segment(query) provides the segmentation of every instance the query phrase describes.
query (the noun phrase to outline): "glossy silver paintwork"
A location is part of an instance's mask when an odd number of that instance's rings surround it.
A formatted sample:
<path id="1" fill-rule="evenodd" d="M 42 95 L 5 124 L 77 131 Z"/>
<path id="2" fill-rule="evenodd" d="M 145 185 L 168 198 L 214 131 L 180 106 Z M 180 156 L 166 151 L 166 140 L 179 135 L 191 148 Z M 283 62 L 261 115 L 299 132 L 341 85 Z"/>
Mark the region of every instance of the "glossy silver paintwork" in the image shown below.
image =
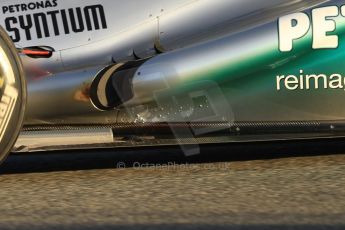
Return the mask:
<path id="1" fill-rule="evenodd" d="M 109 112 L 101 112 L 92 105 L 89 96 L 89 88 L 93 79 L 102 68 L 103 67 L 96 67 L 76 71 L 64 72 L 50 76 L 47 76 L 36 80 L 32 80 L 28 87 L 28 91 L 31 95 L 28 99 L 28 104 L 30 105 L 26 114 L 26 124 L 34 125 L 35 124 L 90 124 L 98 123 L 100 124 L 115 123 L 117 119 L 117 112 L 116 110 Z"/>
<path id="2" fill-rule="evenodd" d="M 168 10 L 164 11 L 154 19 L 143 21 L 142 25 L 126 28 L 124 32 L 116 33 L 99 41 L 93 42 L 80 46 L 66 49 L 61 51 L 61 57 L 66 68 L 79 68 L 93 64 L 102 64 L 109 63 L 113 60 L 120 62 L 134 59 L 133 52 L 142 58 L 155 55 L 154 46 L 157 41 L 164 50 L 168 51 L 202 42 L 204 42 L 253 27 L 274 19 L 280 15 L 288 14 L 292 11 L 301 10 L 311 4 L 304 1 L 294 1 L 278 0 L 274 1 L 266 0 L 254 1 L 261 5 L 253 4 L 254 0 L 246 0 L 242 1 L 232 0 L 199 0 L 186 4 L 182 7 L 172 10 Z M 254 19 L 253 15 L 261 15 Z"/>
<path id="3" fill-rule="evenodd" d="M 314 0 L 308 1 L 298 0 L 140 0 L 72 0 L 59 0 L 59 10 L 94 4 L 104 4 L 109 29 L 26 41 L 17 42 L 17 47 L 23 47 L 43 45 L 53 47 L 55 51 L 51 59 L 34 59 L 23 56 L 22 58 L 27 70 L 29 94 L 28 111 L 26 119 L 26 125 L 86 125 L 97 124 L 102 125 L 127 123 L 136 124 L 166 122 L 217 121 L 234 122 L 234 115 L 231 107 L 224 99 L 220 89 L 210 93 L 195 85 L 191 96 L 199 99 L 194 102 L 187 97 L 177 103 L 168 95 L 164 95 L 167 88 L 173 89 L 190 80 L 191 73 L 206 71 L 225 61 L 245 60 L 245 53 L 254 51 L 271 42 L 276 34 L 273 30 L 277 17 L 297 11 L 301 11 L 328 0 Z M 115 63 L 124 63 L 129 60 L 141 59 L 153 57 L 138 69 L 134 78 L 134 98 L 115 110 L 106 112 L 95 109 L 89 97 L 90 85 L 96 75 L 104 68 Z M 179 143 L 210 143 L 236 141 L 256 141 L 265 139 L 256 135 L 249 137 L 227 136 L 196 140 L 187 138 Z M 124 146 L 176 144 L 177 140 L 160 140 L 145 136 L 137 142 L 128 139 L 124 141 L 114 133 L 121 141 L 115 141 L 112 145 Z M 67 137 L 72 134 L 67 131 L 57 131 L 49 133 L 31 132 L 28 137 L 26 132 L 21 140 L 30 140 L 47 135 L 53 138 L 57 133 Z M 21 3 L 17 0 L 4 0 L 3 5 Z M 287 139 L 292 137 L 283 135 L 278 137 L 271 136 L 271 139 Z M 208 86 L 213 85 L 217 89 L 217 84 L 206 79 Z M 33 147 L 29 142 L 20 145 L 20 141 L 17 146 Z M 37 149 L 45 149 L 49 144 L 43 144 Z M 254 30 L 263 25 L 261 33 Z M 87 139 L 83 144 L 89 147 Z M 7 15 L 0 15 L 1 20 Z M 243 120 L 249 120 L 244 115 Z M 242 47 L 243 42 L 248 46 Z M 54 142 L 58 145 L 61 140 Z M 196 118 L 193 114 L 199 114 Z M 73 137 L 77 134 L 72 132 Z"/>
<path id="4" fill-rule="evenodd" d="M 109 0 L 99 0 L 105 7 L 109 29 L 105 31 L 89 32 L 62 37 L 58 39 L 50 38 L 27 42 L 23 41 L 16 45 L 22 47 L 36 45 L 46 45 L 54 47 L 56 51 L 50 60 L 22 58 L 29 71 L 29 103 L 26 124 L 34 124 L 55 123 L 60 124 L 97 122 L 104 123 L 125 121 L 130 122 L 138 120 L 136 112 L 138 108 L 127 108 L 121 111 L 103 112 L 96 110 L 87 98 L 87 88 L 96 73 L 111 63 L 158 55 L 154 48 L 155 44 L 167 52 L 162 58 L 176 57 L 169 53 L 174 50 L 198 44 L 205 44 L 205 50 L 210 41 L 243 31 L 249 30 L 254 27 L 274 20 L 279 16 L 304 9 L 312 3 L 318 4 L 327 1 L 316 0 L 309 2 L 298 0 L 294 1 L 282 0 L 273 1 L 269 0 L 245 0 L 241 1 L 233 0 L 176 0 L 172 1 L 150 0 L 115 1 Z M 61 0 L 59 8 L 67 8 L 78 5 L 82 6 L 95 2 L 90 0 L 69 2 Z M 200 65 L 207 64 L 208 59 L 189 63 L 185 63 L 184 69 L 192 68 L 196 64 Z M 143 87 L 136 89 L 138 95 L 144 95 L 147 89 Z M 221 61 L 222 56 L 212 57 L 211 62 Z M 146 113 L 151 113 L 151 108 L 145 105 L 139 105 L 144 106 Z M 187 112 L 192 108 L 182 105 L 183 110 Z M 85 97 L 74 96 L 83 91 Z M 37 80 L 37 70 L 41 73 Z M 12 4 L 16 1 L 3 1 Z M 175 70 L 180 71 L 181 65 Z M 188 54 L 190 56 L 197 55 L 193 53 Z M 179 75 L 184 75 L 183 70 Z M 242 52 L 239 48 L 236 52 Z M 162 109 L 158 107 L 152 110 Z M 166 117 L 165 121 L 171 119 Z M 156 86 L 151 84 L 151 88 Z"/>

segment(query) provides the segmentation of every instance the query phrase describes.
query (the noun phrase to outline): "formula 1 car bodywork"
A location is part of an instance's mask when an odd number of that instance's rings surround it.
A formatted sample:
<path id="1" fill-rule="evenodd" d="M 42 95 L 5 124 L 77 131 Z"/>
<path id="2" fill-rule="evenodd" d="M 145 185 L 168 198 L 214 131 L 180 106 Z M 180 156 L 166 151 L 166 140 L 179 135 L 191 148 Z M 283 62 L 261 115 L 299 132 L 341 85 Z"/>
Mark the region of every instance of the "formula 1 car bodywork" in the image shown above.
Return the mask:
<path id="1" fill-rule="evenodd" d="M 44 1 L 6 0 L 1 2 L 1 24 L 13 41 L 24 66 L 28 94 L 23 129 L 13 151 L 38 151 L 79 148 L 95 148 L 149 146 L 178 144 L 187 145 L 210 143 L 339 137 L 345 134 L 345 101 L 340 100 L 344 96 L 345 81 L 345 2 L 321 0 L 306 1 L 274 0 L 96 0 L 48 0 Z M 25 90 L 21 88 L 22 96 L 18 99 L 25 100 Z"/>

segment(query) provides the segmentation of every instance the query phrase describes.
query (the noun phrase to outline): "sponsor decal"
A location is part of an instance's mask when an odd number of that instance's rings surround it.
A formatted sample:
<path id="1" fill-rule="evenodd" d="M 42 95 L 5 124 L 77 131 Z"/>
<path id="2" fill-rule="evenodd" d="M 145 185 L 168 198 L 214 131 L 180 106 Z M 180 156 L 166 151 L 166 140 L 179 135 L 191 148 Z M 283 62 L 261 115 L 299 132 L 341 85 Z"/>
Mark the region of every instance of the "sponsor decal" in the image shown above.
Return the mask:
<path id="1" fill-rule="evenodd" d="M 92 31 L 96 30 L 107 29 L 107 23 L 104 8 L 102 4 L 90 5 L 66 9 L 58 9 L 59 4 L 57 0 L 48 0 L 46 1 L 42 1 L 19 4 L 4 6 L 2 8 L 3 15 L 6 15 L 5 22 L 5 27 L 14 42 L 19 42 L 23 39 L 29 41 L 35 39 L 39 39 L 71 34 L 74 33 L 81 33 L 87 31 Z M 29 12 L 40 10 L 42 12 L 32 13 Z"/>
<path id="2" fill-rule="evenodd" d="M 283 89 L 290 91 L 301 90 L 324 89 L 341 89 L 345 90 L 345 77 L 340 74 L 335 73 L 330 75 L 322 74 L 305 74 L 303 70 L 300 70 L 298 75 L 292 75 L 294 74 L 286 75 L 276 76 L 276 82 L 277 90 L 279 91 Z"/>
<path id="3" fill-rule="evenodd" d="M 335 32 L 336 28 L 336 22 L 334 19 L 340 15 L 345 16 L 345 6 L 340 7 L 336 6 L 328 6 L 326 7 L 316 8 L 311 11 L 311 17 L 308 16 L 308 14 L 302 12 L 296 13 L 281 17 L 278 22 L 279 38 L 279 50 L 282 52 L 288 52 L 293 50 L 294 41 L 304 38 L 308 33 L 311 28 L 312 30 L 312 49 L 333 49 L 338 47 L 339 40 L 338 35 L 329 33 Z"/>
<path id="4" fill-rule="evenodd" d="M 310 30 L 312 42 L 311 48 L 315 50 L 324 49 L 337 49 L 339 45 L 339 36 L 336 34 L 337 24 L 336 18 L 340 16 L 345 17 L 345 6 L 327 6 L 318 8 L 312 9 L 310 15 L 306 13 L 302 12 L 295 13 L 281 17 L 278 20 L 279 51 L 284 53 L 293 51 L 295 42 L 308 36 L 310 36 Z M 306 90 L 317 90 L 321 89 L 336 90 L 345 90 L 345 77 L 338 73 L 329 74 L 319 73 L 314 73 L 306 74 L 307 70 L 301 70 L 296 74 L 280 74 L 276 76 L 276 90 L 279 91 L 283 90 L 287 91 Z"/>

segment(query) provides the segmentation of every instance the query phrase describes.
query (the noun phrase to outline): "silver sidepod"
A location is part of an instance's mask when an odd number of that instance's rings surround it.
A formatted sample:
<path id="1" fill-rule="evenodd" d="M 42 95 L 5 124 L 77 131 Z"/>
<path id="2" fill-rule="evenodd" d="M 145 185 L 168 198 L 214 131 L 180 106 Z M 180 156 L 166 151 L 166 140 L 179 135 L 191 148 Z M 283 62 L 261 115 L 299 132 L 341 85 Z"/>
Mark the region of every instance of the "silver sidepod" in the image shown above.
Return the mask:
<path id="1" fill-rule="evenodd" d="M 104 69 L 104 66 L 62 73 L 30 81 L 28 85 L 29 98 L 28 99 L 28 109 L 26 115 L 26 120 L 25 124 L 30 125 L 55 124 L 66 124 L 70 125 L 77 124 L 108 123 L 115 122 L 117 111 L 102 112 L 93 105 L 90 99 L 89 90 L 90 92 L 90 86 L 96 75 Z"/>

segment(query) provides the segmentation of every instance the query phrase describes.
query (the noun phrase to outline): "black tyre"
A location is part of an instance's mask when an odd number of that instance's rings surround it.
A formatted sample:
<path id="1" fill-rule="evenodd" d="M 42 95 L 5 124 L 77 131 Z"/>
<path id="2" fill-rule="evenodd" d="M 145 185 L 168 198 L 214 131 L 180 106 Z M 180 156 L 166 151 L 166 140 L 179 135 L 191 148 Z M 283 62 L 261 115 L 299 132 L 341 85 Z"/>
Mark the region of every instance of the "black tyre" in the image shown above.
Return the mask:
<path id="1" fill-rule="evenodd" d="M 1 164 L 12 149 L 17 139 L 23 123 L 26 100 L 26 86 L 23 68 L 19 55 L 12 41 L 5 31 L 0 26 L 0 162 Z"/>

